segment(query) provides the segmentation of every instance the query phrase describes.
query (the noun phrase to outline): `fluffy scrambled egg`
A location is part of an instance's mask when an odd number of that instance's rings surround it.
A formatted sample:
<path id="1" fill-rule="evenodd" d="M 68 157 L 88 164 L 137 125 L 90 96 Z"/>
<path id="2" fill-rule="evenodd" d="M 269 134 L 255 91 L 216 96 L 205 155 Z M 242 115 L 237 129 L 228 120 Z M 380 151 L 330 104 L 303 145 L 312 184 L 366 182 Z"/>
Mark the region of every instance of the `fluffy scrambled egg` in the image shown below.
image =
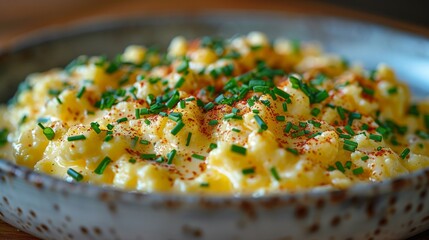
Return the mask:
<path id="1" fill-rule="evenodd" d="M 427 102 L 417 104 L 411 103 L 409 89 L 397 80 L 393 71 L 384 64 L 369 72 L 357 66 L 351 66 L 341 57 L 323 53 L 318 45 L 278 38 L 272 42 L 262 33 L 252 32 L 247 35 L 226 40 L 207 37 L 189 41 L 180 36 L 173 39 L 166 53 L 136 45 L 127 47 L 124 53 L 111 60 L 104 57 L 78 57 L 65 68 L 30 75 L 8 105 L 0 108 L 0 156 L 37 171 L 72 181 L 80 181 L 101 185 L 109 185 L 133 191 L 229 194 L 251 194 L 256 195 L 279 192 L 291 192 L 317 188 L 346 188 L 358 182 L 379 181 L 429 166 L 429 106 Z"/>

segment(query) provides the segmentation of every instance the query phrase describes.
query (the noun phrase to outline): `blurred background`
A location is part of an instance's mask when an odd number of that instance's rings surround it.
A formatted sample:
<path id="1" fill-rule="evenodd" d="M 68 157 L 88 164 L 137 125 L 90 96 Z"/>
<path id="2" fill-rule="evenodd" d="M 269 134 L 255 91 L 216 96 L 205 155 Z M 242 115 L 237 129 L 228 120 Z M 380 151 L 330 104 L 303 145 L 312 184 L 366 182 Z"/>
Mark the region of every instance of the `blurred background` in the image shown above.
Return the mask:
<path id="1" fill-rule="evenodd" d="M 204 1 L 186 0 L 177 1 L 173 0 L 66 0 L 15 0 L 11 1 L 0 0 L 0 46 L 12 41 L 18 37 L 42 28 L 59 25 L 115 16 L 149 14 L 155 14 L 159 12 L 178 11 L 201 11 L 215 9 L 242 9 L 306 11 L 321 14 L 329 14 L 350 17 L 362 17 L 379 22 L 392 20 L 408 27 L 411 25 L 429 28 L 429 18 L 423 1 L 410 0 L 406 1 L 390 0 L 318 0 L 304 0 L 300 1 L 284 0 L 207 0 Z"/>

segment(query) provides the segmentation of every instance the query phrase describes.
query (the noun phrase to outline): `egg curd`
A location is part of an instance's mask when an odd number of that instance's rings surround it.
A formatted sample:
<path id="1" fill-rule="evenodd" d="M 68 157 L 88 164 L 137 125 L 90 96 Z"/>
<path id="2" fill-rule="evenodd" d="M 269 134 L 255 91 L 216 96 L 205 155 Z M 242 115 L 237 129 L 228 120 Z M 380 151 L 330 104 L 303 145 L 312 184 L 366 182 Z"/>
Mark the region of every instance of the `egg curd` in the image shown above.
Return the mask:
<path id="1" fill-rule="evenodd" d="M 429 166 L 429 104 L 425 102 L 416 104 L 411 103 L 409 89 L 397 80 L 393 71 L 385 65 L 379 65 L 375 70 L 367 71 L 357 66 L 349 66 L 348 62 L 339 56 L 326 54 L 315 44 L 281 39 L 270 41 L 263 33 L 254 32 L 228 40 L 206 37 L 190 41 L 182 37 L 173 38 L 166 54 L 155 49 L 132 45 L 115 58 L 80 56 L 64 68 L 30 75 L 8 105 L 0 108 L 0 156 L 23 166 L 70 181 L 78 181 L 101 185 L 108 185 L 132 191 L 259 195 L 268 193 L 301 191 L 318 188 L 345 188 L 360 182 L 380 181 Z"/>

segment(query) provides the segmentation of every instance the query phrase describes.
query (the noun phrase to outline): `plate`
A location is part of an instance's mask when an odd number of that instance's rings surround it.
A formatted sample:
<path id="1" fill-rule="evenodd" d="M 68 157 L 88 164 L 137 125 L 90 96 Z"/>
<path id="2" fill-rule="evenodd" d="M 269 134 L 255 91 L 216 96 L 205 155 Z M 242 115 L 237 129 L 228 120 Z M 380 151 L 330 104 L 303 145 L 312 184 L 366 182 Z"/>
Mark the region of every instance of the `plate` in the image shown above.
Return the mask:
<path id="1" fill-rule="evenodd" d="M 0 160 L 0 219 L 29 233 L 44 239 L 269 239 L 389 239 L 405 238 L 429 228 L 429 169 L 424 169 L 404 176 L 378 183 L 356 185 L 347 190 L 327 191 L 314 191 L 258 197 L 223 197 L 125 192 L 120 190 L 67 182 Z M 173 37 L 180 34 L 190 39 L 207 35 L 227 37 L 252 31 L 264 31 L 270 38 L 283 37 L 300 40 L 317 40 L 329 52 L 339 53 L 347 59 L 360 61 L 368 69 L 374 68 L 378 62 L 384 62 L 393 67 L 401 79 L 409 84 L 416 99 L 429 95 L 429 40 L 425 37 L 372 23 L 340 18 L 292 13 L 254 12 L 214 12 L 188 16 L 178 14 L 174 15 L 116 19 L 49 31 L 21 42 L 10 48 L 0 50 L 0 67 L 1 101 L 6 102 L 13 94 L 18 85 L 29 73 L 38 72 L 65 65 L 80 54 L 113 56 L 130 44 L 157 45 L 164 49 Z"/>

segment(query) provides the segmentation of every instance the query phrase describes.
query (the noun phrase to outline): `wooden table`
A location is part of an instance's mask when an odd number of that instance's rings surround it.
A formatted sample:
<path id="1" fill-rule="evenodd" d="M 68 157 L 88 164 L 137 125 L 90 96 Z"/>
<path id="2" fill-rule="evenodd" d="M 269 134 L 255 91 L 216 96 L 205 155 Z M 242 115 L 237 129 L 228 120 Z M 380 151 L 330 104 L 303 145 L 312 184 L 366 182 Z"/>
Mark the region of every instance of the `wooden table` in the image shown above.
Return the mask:
<path id="1" fill-rule="evenodd" d="M 185 11 L 190 12 L 216 10 L 232 10 L 236 9 L 247 10 L 295 11 L 322 14 L 329 14 L 352 18 L 363 18 L 367 20 L 389 25 L 402 29 L 409 30 L 429 36 L 429 29 L 422 28 L 373 15 L 342 8 L 317 1 L 306 0 L 302 1 L 284 0 L 266 0 L 262 1 L 256 0 L 218 0 L 200 1 L 184 0 L 179 2 L 171 0 L 148 0 L 144 1 L 130 0 L 116 1 L 118 0 L 41 0 L 37 1 L 29 0 L 19 0 L 17 1 L 7 1 L 7 7 L 5 3 L 0 3 L 0 47 L 6 47 L 13 44 L 16 41 L 35 31 L 46 28 L 100 19 L 107 17 L 115 17 L 178 11 Z M 5 223 L 0 220 L 0 240 L 32 240 L 36 238 L 18 230 Z M 410 239 L 415 240 L 429 239 L 429 231 Z"/>

